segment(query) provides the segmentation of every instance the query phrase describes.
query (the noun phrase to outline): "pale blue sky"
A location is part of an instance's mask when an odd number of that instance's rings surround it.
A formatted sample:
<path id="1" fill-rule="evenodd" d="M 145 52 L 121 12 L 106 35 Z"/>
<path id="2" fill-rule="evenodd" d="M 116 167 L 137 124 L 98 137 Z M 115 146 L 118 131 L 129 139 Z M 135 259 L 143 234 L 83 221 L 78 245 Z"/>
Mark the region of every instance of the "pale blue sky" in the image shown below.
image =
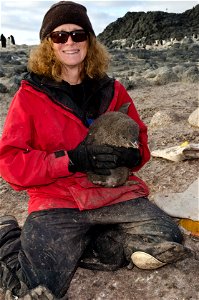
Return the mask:
<path id="1" fill-rule="evenodd" d="M 59 1 L 52 1 L 42 0 L 38 1 L 20 0 L 15 0 L 11 1 L 7 0 L 0 0 L 0 17 L 1 15 L 0 33 L 3 33 L 7 37 L 12 34 L 15 38 L 17 44 L 39 44 L 39 32 L 43 17 L 46 12 L 52 4 Z M 162 0 L 158 1 L 106 1 L 81 1 L 75 0 L 75 2 L 81 3 L 87 7 L 88 14 L 97 35 L 104 30 L 106 26 L 115 21 L 120 17 L 122 17 L 129 11 L 165 11 L 169 12 L 180 13 L 192 8 L 199 3 L 199 1 L 166 1 Z"/>

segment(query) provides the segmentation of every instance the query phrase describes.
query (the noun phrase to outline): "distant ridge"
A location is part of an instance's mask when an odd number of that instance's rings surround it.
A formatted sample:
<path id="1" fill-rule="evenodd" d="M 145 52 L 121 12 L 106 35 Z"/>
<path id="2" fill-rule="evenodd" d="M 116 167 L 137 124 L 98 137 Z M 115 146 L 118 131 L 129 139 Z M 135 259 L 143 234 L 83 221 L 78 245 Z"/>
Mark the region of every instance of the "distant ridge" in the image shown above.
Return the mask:
<path id="1" fill-rule="evenodd" d="M 103 32 L 98 35 L 98 38 L 108 47 L 112 47 L 112 40 L 115 40 L 127 38 L 129 40 L 134 41 L 146 36 L 146 43 L 151 44 L 155 42 L 155 40 L 175 38 L 180 41 L 185 36 L 191 36 L 194 34 L 199 36 L 199 4 L 191 9 L 187 10 L 183 13 L 169 13 L 160 11 L 139 12 L 128 12 L 121 18 L 119 18 L 114 22 L 108 25 Z"/>

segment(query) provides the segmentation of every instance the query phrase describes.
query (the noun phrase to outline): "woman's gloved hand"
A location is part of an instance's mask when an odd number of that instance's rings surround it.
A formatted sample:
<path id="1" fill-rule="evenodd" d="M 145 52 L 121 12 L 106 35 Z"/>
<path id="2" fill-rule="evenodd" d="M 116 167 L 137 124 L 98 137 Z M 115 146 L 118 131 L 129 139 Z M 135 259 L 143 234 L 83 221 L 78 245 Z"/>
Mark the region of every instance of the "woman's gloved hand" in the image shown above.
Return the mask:
<path id="1" fill-rule="evenodd" d="M 84 143 L 80 143 L 75 149 L 68 151 L 68 155 L 70 160 L 69 167 L 69 171 L 72 172 L 86 172 L 90 171 L 101 175 L 109 175 L 111 174 L 110 169 L 115 169 L 118 165 L 118 160 L 120 157 L 120 152 L 118 152 L 116 148 L 110 146 L 98 145 L 85 145 Z"/>
<path id="2" fill-rule="evenodd" d="M 117 165 L 121 167 L 122 166 L 124 166 L 130 169 L 139 165 L 141 161 L 141 157 L 140 150 L 136 148 L 132 148 L 118 147 L 120 148 L 116 148 L 117 150 L 120 154 L 117 161 Z"/>

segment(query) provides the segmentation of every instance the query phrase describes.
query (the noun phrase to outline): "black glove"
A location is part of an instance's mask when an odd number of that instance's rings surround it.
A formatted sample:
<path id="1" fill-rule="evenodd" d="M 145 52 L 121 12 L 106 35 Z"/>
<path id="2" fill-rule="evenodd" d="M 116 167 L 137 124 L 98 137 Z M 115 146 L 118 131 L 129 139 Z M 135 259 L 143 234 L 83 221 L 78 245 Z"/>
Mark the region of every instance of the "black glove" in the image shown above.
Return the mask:
<path id="1" fill-rule="evenodd" d="M 124 166 L 130 169 L 134 167 L 139 165 L 141 161 L 141 155 L 139 149 L 135 148 L 129 148 L 121 147 L 116 149 L 118 150 L 116 151 L 120 152 L 120 155 L 117 161 L 117 166 Z"/>
<path id="2" fill-rule="evenodd" d="M 117 167 L 117 163 L 119 156 L 120 158 L 120 153 L 112 147 L 111 146 L 95 145 L 85 145 L 84 143 L 80 143 L 75 149 L 68 151 L 68 155 L 70 160 L 69 167 L 69 171 L 72 172 L 86 172 L 90 171 L 101 175 L 109 175 L 111 174 L 110 169 L 113 169 Z"/>

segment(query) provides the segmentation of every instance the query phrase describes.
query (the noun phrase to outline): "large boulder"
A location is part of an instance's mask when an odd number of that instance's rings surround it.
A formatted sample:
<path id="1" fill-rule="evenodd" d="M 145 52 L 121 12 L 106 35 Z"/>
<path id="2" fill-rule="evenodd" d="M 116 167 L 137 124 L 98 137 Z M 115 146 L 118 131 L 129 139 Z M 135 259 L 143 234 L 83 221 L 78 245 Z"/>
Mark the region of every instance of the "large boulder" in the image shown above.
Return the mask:
<path id="1" fill-rule="evenodd" d="M 199 108 L 198 108 L 192 112 L 188 119 L 188 121 L 192 126 L 199 127 Z"/>

